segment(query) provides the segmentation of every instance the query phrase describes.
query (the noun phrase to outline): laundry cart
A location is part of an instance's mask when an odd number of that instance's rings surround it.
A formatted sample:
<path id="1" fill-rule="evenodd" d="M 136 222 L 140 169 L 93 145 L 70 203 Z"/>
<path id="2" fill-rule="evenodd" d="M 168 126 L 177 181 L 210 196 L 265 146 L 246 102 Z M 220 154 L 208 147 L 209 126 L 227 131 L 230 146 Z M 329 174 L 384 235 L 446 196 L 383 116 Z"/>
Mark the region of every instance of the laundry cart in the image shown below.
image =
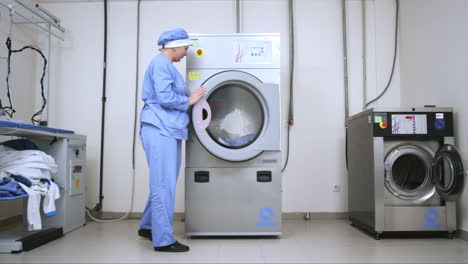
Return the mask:
<path id="1" fill-rule="evenodd" d="M 85 225 L 85 172 L 86 150 L 86 136 L 76 134 L 72 131 L 36 126 L 13 122 L 5 121 L 0 121 L 0 142 L 20 138 L 29 140 L 37 146 L 40 150 L 53 157 L 57 166 L 57 172 L 51 175 L 53 180 L 59 187 L 60 198 L 55 201 L 56 215 L 46 216 L 40 206 L 42 230 L 29 231 L 27 219 L 27 206 L 28 195 L 13 197 L 0 198 L 0 203 L 7 203 L 14 199 L 24 199 L 23 224 L 16 228 L 0 232 L 0 253 L 16 253 L 30 250 L 60 237 L 65 233 L 69 232 Z"/>

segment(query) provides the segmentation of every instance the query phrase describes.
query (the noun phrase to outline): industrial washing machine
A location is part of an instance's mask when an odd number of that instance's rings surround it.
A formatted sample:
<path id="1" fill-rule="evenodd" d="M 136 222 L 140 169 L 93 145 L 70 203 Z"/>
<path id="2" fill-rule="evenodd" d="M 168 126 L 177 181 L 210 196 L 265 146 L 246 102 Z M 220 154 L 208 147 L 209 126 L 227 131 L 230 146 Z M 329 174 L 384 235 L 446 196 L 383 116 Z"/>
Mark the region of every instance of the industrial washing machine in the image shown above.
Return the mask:
<path id="1" fill-rule="evenodd" d="M 190 236 L 277 236 L 281 234 L 281 215 L 282 209 L 281 170 L 280 81 L 280 34 L 238 34 L 216 35 L 197 34 L 190 36 L 194 44 L 188 49 L 187 62 L 187 88 L 189 93 L 202 85 L 206 88 L 206 101 L 199 102 L 191 109 L 192 121 L 189 131 L 189 138 L 186 142 L 185 195 L 185 235 Z"/>
<path id="2" fill-rule="evenodd" d="M 461 157 L 454 146 L 453 108 L 422 107 L 424 108 L 376 108 L 365 111 L 350 117 L 347 122 L 347 138 L 348 182 L 349 189 L 348 196 L 349 218 L 353 224 L 374 234 L 376 239 L 380 239 L 382 234 L 388 232 L 447 232 L 450 239 L 456 230 L 456 202 L 463 191 L 465 174 Z"/>

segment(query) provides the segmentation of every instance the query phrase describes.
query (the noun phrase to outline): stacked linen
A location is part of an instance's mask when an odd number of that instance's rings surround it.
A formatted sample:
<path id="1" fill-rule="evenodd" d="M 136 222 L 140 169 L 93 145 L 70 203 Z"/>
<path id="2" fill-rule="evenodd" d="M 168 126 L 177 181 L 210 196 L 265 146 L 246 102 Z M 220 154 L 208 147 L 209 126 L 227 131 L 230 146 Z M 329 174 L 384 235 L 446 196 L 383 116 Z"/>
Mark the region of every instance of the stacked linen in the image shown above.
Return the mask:
<path id="1" fill-rule="evenodd" d="M 3 177 L 5 178 L 0 178 L 0 198 L 5 199 L 19 197 L 26 195 L 26 193 L 18 183 L 18 182 L 13 181 L 8 177 Z"/>
<path id="2" fill-rule="evenodd" d="M 59 188 L 51 179 L 51 174 L 57 172 L 57 167 L 54 158 L 39 150 L 14 150 L 7 147 L 2 147 L 6 150 L 0 152 L 0 179 L 9 178 L 16 180 L 18 183 L 29 196 L 28 200 L 27 217 L 29 225 L 29 230 L 38 230 L 42 229 L 40 209 L 41 196 L 44 196 L 43 209 L 45 215 L 50 216 L 55 214 L 55 200 L 60 198 Z"/>

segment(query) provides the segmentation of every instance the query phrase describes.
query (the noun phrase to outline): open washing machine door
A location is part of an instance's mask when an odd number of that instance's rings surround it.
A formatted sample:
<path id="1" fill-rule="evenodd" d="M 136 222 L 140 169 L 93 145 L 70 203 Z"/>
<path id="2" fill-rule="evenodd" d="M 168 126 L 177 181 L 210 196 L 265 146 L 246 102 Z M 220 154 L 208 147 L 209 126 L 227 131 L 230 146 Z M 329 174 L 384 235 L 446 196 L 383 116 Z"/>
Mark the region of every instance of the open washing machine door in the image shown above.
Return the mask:
<path id="1" fill-rule="evenodd" d="M 193 107 L 192 116 L 194 130 L 200 142 L 204 148 L 216 157 L 229 161 L 244 161 L 254 158 L 266 150 L 280 150 L 280 119 L 279 84 L 263 84 L 259 79 L 248 73 L 235 70 L 230 70 L 216 73 L 202 84 L 207 89 L 206 103 L 202 101 Z"/>
<path id="2" fill-rule="evenodd" d="M 449 144 L 444 144 L 437 152 L 434 158 L 432 170 L 434 174 L 432 178 L 436 189 L 442 199 L 446 201 L 454 201 L 458 200 L 462 193 L 464 186 L 464 180 L 465 174 L 461 157 L 455 147 Z"/>

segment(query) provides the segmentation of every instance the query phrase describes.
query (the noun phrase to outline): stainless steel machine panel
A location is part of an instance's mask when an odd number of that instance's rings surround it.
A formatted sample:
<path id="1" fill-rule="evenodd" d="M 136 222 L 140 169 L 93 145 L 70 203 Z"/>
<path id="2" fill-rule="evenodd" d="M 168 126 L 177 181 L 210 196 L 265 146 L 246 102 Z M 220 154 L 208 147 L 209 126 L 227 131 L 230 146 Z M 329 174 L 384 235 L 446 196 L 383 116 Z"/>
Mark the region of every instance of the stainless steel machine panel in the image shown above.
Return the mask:
<path id="1" fill-rule="evenodd" d="M 55 143 L 50 146 L 49 142 L 44 143 L 40 142 L 38 146 L 54 157 L 59 169 L 54 177 L 57 184 L 63 188 L 60 193 L 61 198 L 56 201 L 57 214 L 53 216 L 42 216 L 43 222 L 53 227 L 63 227 L 63 232 L 66 233 L 76 229 L 85 225 L 86 208 L 85 181 L 85 172 L 86 152 L 85 137 L 76 139 L 70 138 L 61 138 Z"/>
<path id="2" fill-rule="evenodd" d="M 425 206 L 387 206 L 385 209 L 385 227 L 384 231 L 447 231 L 447 208 L 444 206 L 433 206 L 429 207 Z"/>
<path id="3" fill-rule="evenodd" d="M 374 189 L 375 185 L 374 172 L 374 155 L 373 150 L 374 142 L 372 136 L 372 130 L 368 123 L 368 116 L 363 116 L 353 120 L 353 122 L 349 122 L 348 129 L 347 141 L 353 144 L 348 144 L 347 154 L 348 164 L 348 204 L 349 216 L 352 221 L 357 221 L 370 226 L 375 226 L 375 196 Z"/>
<path id="4" fill-rule="evenodd" d="M 266 168 L 186 168 L 186 176 L 185 187 L 186 191 L 185 200 L 186 207 L 185 216 L 185 232 L 187 236 L 208 235 L 281 235 L 281 173 L 280 168 Z"/>

